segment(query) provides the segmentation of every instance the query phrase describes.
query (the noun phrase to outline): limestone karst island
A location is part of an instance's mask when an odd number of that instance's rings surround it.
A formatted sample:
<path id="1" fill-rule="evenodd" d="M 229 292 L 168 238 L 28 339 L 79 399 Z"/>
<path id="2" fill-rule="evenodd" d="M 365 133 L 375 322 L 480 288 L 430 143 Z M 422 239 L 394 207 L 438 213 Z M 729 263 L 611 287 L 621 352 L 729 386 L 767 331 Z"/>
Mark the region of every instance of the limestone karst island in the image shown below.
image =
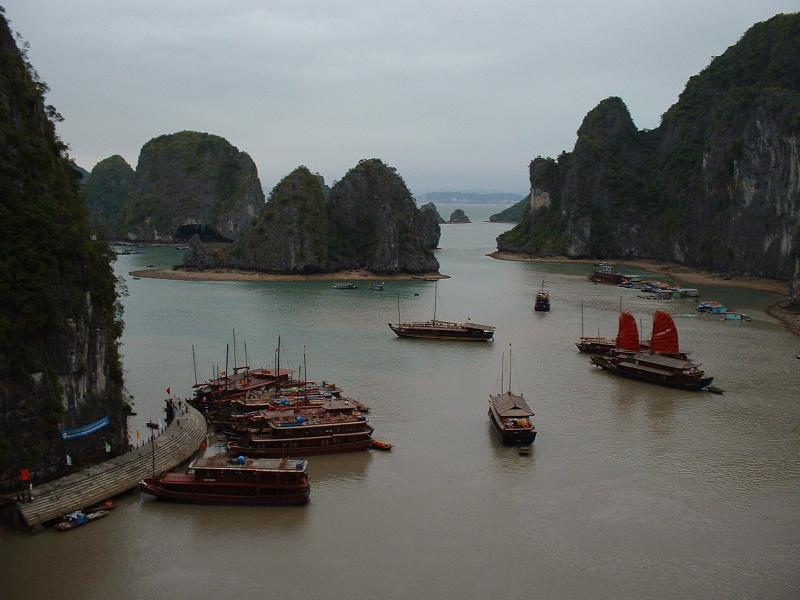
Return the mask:
<path id="1" fill-rule="evenodd" d="M 465 4 L 194 3 L 49 3 L 6 0 L 0 10 L 0 482 L 0 598 L 429 598 L 452 600 L 495 598 L 797 598 L 800 527 L 800 14 L 789 0 L 651 4 Z"/>

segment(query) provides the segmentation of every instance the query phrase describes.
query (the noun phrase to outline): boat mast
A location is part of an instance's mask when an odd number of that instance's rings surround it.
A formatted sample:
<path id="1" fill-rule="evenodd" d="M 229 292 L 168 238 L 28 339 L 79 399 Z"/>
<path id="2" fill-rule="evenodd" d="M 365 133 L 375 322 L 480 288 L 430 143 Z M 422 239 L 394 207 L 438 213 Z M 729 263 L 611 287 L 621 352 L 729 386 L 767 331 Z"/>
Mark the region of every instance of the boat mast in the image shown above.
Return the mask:
<path id="1" fill-rule="evenodd" d="M 234 365 L 233 370 L 234 368 L 234 373 L 237 373 L 238 371 L 237 348 L 235 333 L 235 327 L 232 331 L 233 333 L 233 353 Z"/>
<path id="2" fill-rule="evenodd" d="M 245 364 L 246 372 L 249 373 L 249 362 L 247 350 L 246 341 L 244 344 L 245 360 Z"/>
<path id="3" fill-rule="evenodd" d="M 435 286 L 434 305 L 433 322 L 434 327 L 436 323 L 437 302 L 438 294 L 438 280 L 437 280 Z"/>
<path id="4" fill-rule="evenodd" d="M 505 354 L 503 351 L 501 358 L 501 386 L 500 393 L 502 394 L 505 388 L 504 379 L 504 360 Z"/>
<path id="5" fill-rule="evenodd" d="M 308 383 L 307 364 L 306 351 L 306 347 L 304 344 L 303 351 L 303 361 L 304 383 L 304 395 L 307 403 L 308 397 Z"/>
<path id="6" fill-rule="evenodd" d="M 401 322 L 400 310 L 399 293 L 396 294 L 397 304 L 398 324 L 398 326 Z"/>
<path id="7" fill-rule="evenodd" d="M 194 345 L 191 345 L 192 349 L 193 361 L 194 372 L 195 386 L 197 386 L 198 382 L 197 375 L 197 371 L 196 358 Z"/>
<path id="8" fill-rule="evenodd" d="M 225 372 L 225 378 L 226 376 L 225 384 L 225 388 L 227 391 L 228 387 L 228 372 L 229 350 L 229 344 L 226 344 L 226 351 Z"/>
<path id="9" fill-rule="evenodd" d="M 279 380 L 280 374 L 280 359 L 281 343 L 281 339 L 279 334 L 278 339 L 278 344 L 276 354 L 276 381 Z"/>
<path id="10" fill-rule="evenodd" d="M 585 337 L 584 336 L 584 303 L 582 299 L 581 301 L 581 338 Z"/>
<path id="11" fill-rule="evenodd" d="M 512 347 L 510 342 L 509 345 L 509 379 L 508 390 L 508 394 L 511 395 L 511 379 L 512 357 Z"/>

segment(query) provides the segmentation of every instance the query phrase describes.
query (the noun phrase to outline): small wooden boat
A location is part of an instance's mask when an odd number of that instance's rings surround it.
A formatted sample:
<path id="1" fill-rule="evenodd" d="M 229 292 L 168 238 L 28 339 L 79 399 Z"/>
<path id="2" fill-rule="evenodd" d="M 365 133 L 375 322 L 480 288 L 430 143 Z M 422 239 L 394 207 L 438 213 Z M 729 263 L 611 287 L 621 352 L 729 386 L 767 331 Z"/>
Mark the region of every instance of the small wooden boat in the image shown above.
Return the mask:
<path id="1" fill-rule="evenodd" d="M 504 445 L 515 446 L 529 446 L 534 442 L 537 432 L 532 421 L 534 414 L 523 397 L 512 393 L 511 388 L 511 348 L 509 348 L 509 383 L 507 391 L 494 395 L 489 395 L 489 409 L 488 414 L 490 422 Z M 504 373 L 504 365 L 501 365 L 501 373 Z M 503 378 L 501 374 L 501 389 L 503 386 Z"/>
<path id="2" fill-rule="evenodd" d="M 536 294 L 534 306 L 534 310 L 538 312 L 546 312 L 550 311 L 550 293 L 545 290 L 544 284 L 544 280 L 542 280 L 542 286 L 540 290 Z"/>
<path id="3" fill-rule="evenodd" d="M 337 283 L 333 285 L 334 290 L 335 289 L 358 289 L 358 285 L 353 283 Z"/>
<path id="4" fill-rule="evenodd" d="M 98 510 L 86 513 L 82 511 L 75 511 L 64 516 L 61 521 L 54 525 L 54 528 L 58 531 L 67 531 L 81 526 L 106 516 L 109 514 L 109 510 Z"/>
<path id="5" fill-rule="evenodd" d="M 369 289 L 375 291 L 382 291 L 384 288 L 384 283 L 382 282 L 380 283 L 370 283 L 369 285 Z"/>
<path id="6" fill-rule="evenodd" d="M 391 443 L 380 440 L 372 440 L 370 447 L 374 449 L 377 449 L 385 451 L 389 451 L 393 447 Z"/>

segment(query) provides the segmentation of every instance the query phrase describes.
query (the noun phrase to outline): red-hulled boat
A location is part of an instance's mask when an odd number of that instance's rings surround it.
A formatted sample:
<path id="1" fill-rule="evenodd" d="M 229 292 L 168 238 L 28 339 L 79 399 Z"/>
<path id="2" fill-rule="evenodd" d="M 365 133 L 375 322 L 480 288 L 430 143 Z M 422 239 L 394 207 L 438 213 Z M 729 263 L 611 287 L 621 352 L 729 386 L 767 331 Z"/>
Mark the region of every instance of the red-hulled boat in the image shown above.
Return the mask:
<path id="1" fill-rule="evenodd" d="M 680 353 L 677 330 L 671 315 L 663 311 L 655 311 L 651 341 L 651 351 L 647 353 L 622 349 L 609 356 L 593 356 L 591 360 L 593 364 L 618 375 L 652 383 L 689 390 L 700 390 L 711 384 L 714 377 L 707 377 L 698 364 L 685 358 L 685 354 Z M 626 333 L 622 342 L 632 348 L 636 345 L 633 337 L 629 335 L 631 325 L 626 325 Z M 623 318 L 621 314 L 620 320 L 622 332 Z M 635 319 L 632 326 L 635 328 Z"/>
<path id="2" fill-rule="evenodd" d="M 199 458 L 192 462 L 186 472 L 168 472 L 160 477 L 146 478 L 139 483 L 140 491 L 164 500 L 187 503 L 249 505 L 298 505 L 308 502 L 310 487 L 306 461 L 301 459 L 252 459 L 243 457 L 231 458 L 225 455 Z"/>

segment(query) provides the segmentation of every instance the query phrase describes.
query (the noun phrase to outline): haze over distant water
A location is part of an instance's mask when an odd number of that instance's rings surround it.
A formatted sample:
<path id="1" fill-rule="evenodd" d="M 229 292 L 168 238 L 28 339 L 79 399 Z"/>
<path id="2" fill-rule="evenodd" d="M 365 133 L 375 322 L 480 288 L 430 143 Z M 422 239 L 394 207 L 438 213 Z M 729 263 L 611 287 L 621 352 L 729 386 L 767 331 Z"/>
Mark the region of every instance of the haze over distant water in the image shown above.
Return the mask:
<path id="1" fill-rule="evenodd" d="M 325 2 L 214 2 L 202 0 L 116 2 L 37 0 L 6 0 L 7 17 L 31 44 L 30 59 L 51 89 L 48 100 L 67 118 L 58 128 L 79 165 L 88 169 L 105 157 L 118 153 L 134 166 L 141 146 L 154 136 L 184 130 L 205 131 L 223 136 L 254 159 L 266 190 L 301 163 L 318 172 L 331 184 L 362 158 L 379 157 L 399 170 L 411 190 L 505 190 L 525 194 L 529 188 L 526 167 L 535 155 L 554 156 L 574 145 L 576 125 L 599 100 L 614 95 L 624 98 L 638 127 L 654 128 L 689 78 L 736 41 L 754 23 L 798 8 L 797 0 L 712 0 L 701 2 L 522 2 L 497 4 L 488 2 L 433 3 L 416 0 L 401 3 Z"/>
<path id="2" fill-rule="evenodd" d="M 420 203 L 434 202 L 436 204 L 512 204 L 517 202 L 522 199 L 522 195 L 510 193 L 485 193 L 463 192 L 431 192 L 422 195 Z"/>

